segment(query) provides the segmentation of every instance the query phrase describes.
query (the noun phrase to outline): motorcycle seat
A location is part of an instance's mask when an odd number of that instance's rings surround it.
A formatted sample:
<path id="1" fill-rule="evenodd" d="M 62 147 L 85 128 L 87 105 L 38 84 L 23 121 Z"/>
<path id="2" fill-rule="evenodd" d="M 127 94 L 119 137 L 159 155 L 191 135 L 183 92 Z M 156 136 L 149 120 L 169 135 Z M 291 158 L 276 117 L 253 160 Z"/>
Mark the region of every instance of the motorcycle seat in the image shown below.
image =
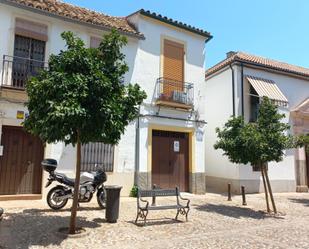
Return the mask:
<path id="1" fill-rule="evenodd" d="M 62 181 L 62 183 L 67 184 L 65 185 L 72 186 L 73 188 L 75 181 L 75 179 L 67 177 L 65 174 L 61 173 L 56 173 L 56 177 L 60 178 Z"/>

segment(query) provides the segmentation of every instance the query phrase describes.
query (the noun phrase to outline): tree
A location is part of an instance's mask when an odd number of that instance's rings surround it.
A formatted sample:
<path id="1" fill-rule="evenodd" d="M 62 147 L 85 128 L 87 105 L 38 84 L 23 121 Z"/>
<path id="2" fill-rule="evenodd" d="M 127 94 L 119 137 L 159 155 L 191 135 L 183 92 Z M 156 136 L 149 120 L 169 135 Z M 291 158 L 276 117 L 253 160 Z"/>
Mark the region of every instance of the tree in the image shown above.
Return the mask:
<path id="1" fill-rule="evenodd" d="M 269 99 L 264 97 L 261 104 L 258 115 L 257 122 L 253 123 L 245 123 L 243 117 L 232 117 L 225 125 L 222 129 L 217 128 L 216 131 L 219 139 L 214 146 L 215 149 L 222 149 L 231 162 L 239 164 L 251 164 L 260 168 L 265 192 L 265 196 L 267 207 L 267 212 L 270 212 L 268 197 L 268 192 L 270 196 L 274 213 L 278 213 L 277 212 L 268 175 L 268 162 L 274 161 L 277 162 L 283 160 L 284 153 L 283 150 L 291 147 L 291 136 L 285 134 L 289 129 L 289 124 L 281 123 L 281 119 L 286 115 L 282 114 L 279 114 L 276 106 Z"/>
<path id="2" fill-rule="evenodd" d="M 309 152 L 309 132 L 308 134 L 304 134 L 300 135 L 294 140 L 295 142 L 295 147 L 304 147 L 306 150 L 308 154 Z"/>
<path id="3" fill-rule="evenodd" d="M 83 41 L 71 32 L 65 32 L 61 34 L 66 43 L 67 49 L 56 55 L 51 55 L 49 61 L 49 68 L 42 71 L 28 82 L 26 88 L 29 98 L 27 105 L 29 111 L 29 115 L 24 124 L 25 128 L 31 133 L 40 137 L 43 142 L 51 143 L 62 141 L 77 147 L 77 157 L 73 204 L 71 214 L 69 233 L 75 233 L 76 227 L 76 219 L 80 178 L 81 144 L 92 142 L 102 142 L 112 144 L 117 144 L 128 123 L 136 118 L 138 107 L 146 97 L 145 92 L 140 89 L 139 85 L 124 84 L 124 74 L 128 71 L 128 67 L 124 60 L 125 56 L 120 50 L 128 41 L 114 30 L 104 37 L 98 49 L 86 48 Z"/>

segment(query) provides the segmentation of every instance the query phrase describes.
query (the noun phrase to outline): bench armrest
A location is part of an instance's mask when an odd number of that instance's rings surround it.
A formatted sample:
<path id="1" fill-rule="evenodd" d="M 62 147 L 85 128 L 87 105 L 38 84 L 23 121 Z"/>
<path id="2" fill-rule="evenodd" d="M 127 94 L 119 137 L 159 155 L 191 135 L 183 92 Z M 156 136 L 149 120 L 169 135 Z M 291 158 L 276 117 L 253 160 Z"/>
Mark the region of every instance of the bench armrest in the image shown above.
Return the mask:
<path id="1" fill-rule="evenodd" d="M 139 201 L 146 203 L 147 204 L 143 207 L 142 208 L 148 209 L 149 203 L 149 201 L 145 200 L 140 197 L 138 199 L 138 208 L 141 208 Z"/>
<path id="2" fill-rule="evenodd" d="M 190 201 L 189 199 L 185 198 L 183 198 L 179 193 L 179 198 L 184 201 L 187 201 L 186 207 L 189 207 Z"/>

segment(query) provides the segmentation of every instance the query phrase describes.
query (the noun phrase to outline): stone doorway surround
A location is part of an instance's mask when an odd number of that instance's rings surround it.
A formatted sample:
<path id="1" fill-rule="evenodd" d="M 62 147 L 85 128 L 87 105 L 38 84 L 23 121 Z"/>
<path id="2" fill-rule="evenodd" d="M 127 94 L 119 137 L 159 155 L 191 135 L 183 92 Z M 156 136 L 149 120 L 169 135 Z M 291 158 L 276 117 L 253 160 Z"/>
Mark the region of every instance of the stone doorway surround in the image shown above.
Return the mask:
<path id="1" fill-rule="evenodd" d="M 295 135 L 305 134 L 309 133 L 309 98 L 307 98 L 307 99 L 297 106 L 292 110 L 291 109 L 291 114 L 293 122 L 293 130 Z M 295 153 L 295 162 L 296 184 L 296 191 L 299 192 L 308 192 L 309 179 L 308 178 L 307 174 L 306 153 L 304 148 L 296 148 Z"/>

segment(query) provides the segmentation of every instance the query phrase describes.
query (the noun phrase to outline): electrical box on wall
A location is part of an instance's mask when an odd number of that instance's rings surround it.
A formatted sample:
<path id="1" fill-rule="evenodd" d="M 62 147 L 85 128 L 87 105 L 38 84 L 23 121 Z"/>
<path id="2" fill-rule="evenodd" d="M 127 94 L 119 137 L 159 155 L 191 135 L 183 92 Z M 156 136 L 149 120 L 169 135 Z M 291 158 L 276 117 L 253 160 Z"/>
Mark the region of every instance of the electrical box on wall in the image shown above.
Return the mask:
<path id="1" fill-rule="evenodd" d="M 3 156 L 3 145 L 0 145 L 0 156 Z"/>

